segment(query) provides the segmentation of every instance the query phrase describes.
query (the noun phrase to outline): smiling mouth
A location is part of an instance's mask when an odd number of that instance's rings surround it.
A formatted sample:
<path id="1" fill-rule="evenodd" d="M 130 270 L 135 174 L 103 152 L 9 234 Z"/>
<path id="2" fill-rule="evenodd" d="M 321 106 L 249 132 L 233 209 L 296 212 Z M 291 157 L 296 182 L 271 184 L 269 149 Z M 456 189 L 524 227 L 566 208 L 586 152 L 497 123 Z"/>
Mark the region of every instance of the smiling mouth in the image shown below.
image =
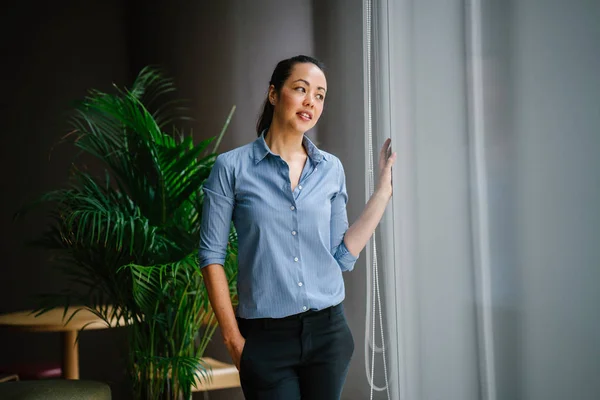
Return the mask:
<path id="1" fill-rule="evenodd" d="M 302 119 L 306 121 L 308 121 L 312 120 L 312 116 L 309 114 L 305 112 L 300 112 L 296 114 Z"/>

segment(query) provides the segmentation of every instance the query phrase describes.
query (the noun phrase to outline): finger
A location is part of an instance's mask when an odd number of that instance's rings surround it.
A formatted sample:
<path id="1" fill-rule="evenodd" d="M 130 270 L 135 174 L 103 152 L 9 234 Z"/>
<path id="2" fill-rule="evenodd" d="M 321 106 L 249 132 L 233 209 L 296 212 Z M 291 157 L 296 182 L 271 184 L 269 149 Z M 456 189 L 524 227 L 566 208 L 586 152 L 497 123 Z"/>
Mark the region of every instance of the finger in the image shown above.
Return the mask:
<path id="1" fill-rule="evenodd" d="M 397 153 L 395 152 L 393 152 L 389 158 L 387 160 L 386 164 L 386 168 L 391 168 L 395 161 L 397 157 Z"/>
<path id="2" fill-rule="evenodd" d="M 380 159 L 387 159 L 388 154 L 391 142 L 391 138 L 387 138 L 382 147 L 380 151 Z"/>
<path id="3" fill-rule="evenodd" d="M 380 151 L 379 160 L 378 159 L 379 168 L 380 170 L 385 168 L 387 164 L 387 160 L 389 159 L 391 151 L 391 140 L 389 137 L 384 143 Z"/>

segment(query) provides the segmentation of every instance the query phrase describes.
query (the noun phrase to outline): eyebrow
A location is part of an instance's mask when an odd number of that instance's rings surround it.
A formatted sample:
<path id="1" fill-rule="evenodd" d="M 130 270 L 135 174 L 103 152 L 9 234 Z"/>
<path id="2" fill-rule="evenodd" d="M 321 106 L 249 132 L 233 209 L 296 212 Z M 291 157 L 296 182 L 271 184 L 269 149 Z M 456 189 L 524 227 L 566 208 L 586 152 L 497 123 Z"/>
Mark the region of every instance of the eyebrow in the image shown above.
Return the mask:
<path id="1" fill-rule="evenodd" d="M 293 82 L 295 83 L 299 81 L 302 81 L 304 83 L 308 86 L 310 86 L 310 83 L 307 81 L 303 79 L 297 79 L 297 80 Z M 326 92 L 326 89 L 322 87 L 319 86 L 317 89 L 320 90 L 324 90 L 322 91 Z"/>

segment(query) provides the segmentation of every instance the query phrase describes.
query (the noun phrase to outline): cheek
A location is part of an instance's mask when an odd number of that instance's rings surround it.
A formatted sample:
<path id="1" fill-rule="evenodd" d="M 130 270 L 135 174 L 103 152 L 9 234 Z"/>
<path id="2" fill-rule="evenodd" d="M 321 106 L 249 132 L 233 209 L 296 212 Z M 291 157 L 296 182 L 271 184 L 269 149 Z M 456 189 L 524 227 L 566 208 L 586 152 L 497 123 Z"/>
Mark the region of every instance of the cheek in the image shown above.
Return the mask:
<path id="1" fill-rule="evenodd" d="M 284 96 L 286 97 L 282 97 L 282 105 L 285 111 L 287 112 L 291 112 L 295 113 L 297 109 L 301 107 L 302 106 L 302 102 L 297 98 L 293 96 Z"/>
<path id="2" fill-rule="evenodd" d="M 298 95 L 298 92 L 291 90 L 282 89 L 281 94 L 281 100 L 289 104 L 297 102 L 298 100 L 301 96 Z"/>
<path id="3" fill-rule="evenodd" d="M 320 104 L 315 106 L 315 114 L 318 118 L 317 119 L 322 115 L 323 109 L 323 104 Z"/>

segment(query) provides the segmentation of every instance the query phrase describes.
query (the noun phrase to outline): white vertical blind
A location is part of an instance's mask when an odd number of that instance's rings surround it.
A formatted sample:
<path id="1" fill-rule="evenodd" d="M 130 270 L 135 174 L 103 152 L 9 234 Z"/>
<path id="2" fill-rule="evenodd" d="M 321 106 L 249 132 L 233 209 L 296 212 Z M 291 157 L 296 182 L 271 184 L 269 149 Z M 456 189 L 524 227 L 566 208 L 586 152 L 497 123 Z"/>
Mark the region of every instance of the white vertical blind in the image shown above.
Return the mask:
<path id="1" fill-rule="evenodd" d="M 392 148 L 399 154 L 393 172 L 394 196 L 378 232 L 380 260 L 385 277 L 384 284 L 391 394 L 393 399 L 410 400 L 441 398 L 479 399 L 481 394 L 475 297 L 471 212 L 470 172 L 465 45 L 465 5 L 463 1 L 438 2 L 423 0 L 373 0 L 373 36 L 372 78 L 369 89 L 372 96 L 374 149 L 378 149 L 387 137 L 392 137 Z"/>
<path id="2" fill-rule="evenodd" d="M 394 199 L 402 198 L 402 202 L 392 201 L 379 228 L 378 235 L 381 239 L 380 261 L 384 269 L 384 279 L 386 334 L 388 341 L 390 395 L 392 399 L 419 399 L 419 395 L 417 314 L 414 292 L 415 284 L 414 269 L 414 213 L 413 200 L 414 196 L 412 118 L 410 63 L 391 64 L 391 58 L 397 56 L 408 59 L 411 52 L 410 32 L 411 28 L 410 1 L 365 0 L 372 1 L 372 56 L 370 60 L 372 74 L 368 74 L 369 67 L 365 65 L 366 110 L 371 105 L 372 119 L 365 118 L 367 125 L 372 120 L 373 128 L 373 151 L 377 152 L 387 137 L 392 137 L 392 147 L 398 154 L 393 173 Z M 367 266 L 371 265 L 373 255 L 369 248 L 367 252 Z M 366 137 L 366 150 L 371 145 Z M 399 17 L 390 23 L 392 15 Z M 389 38 L 401 38 L 391 42 Z M 369 95 L 373 100 L 368 104 Z"/>
<path id="3" fill-rule="evenodd" d="M 483 61 L 482 46 L 482 17 L 481 0 L 467 0 L 465 10 L 465 24 L 467 56 L 466 64 L 468 92 L 469 153 L 471 200 L 472 239 L 473 247 L 473 262 L 475 283 L 478 338 L 478 351 L 480 374 L 481 396 L 482 400 L 496 400 L 493 319 L 493 315 L 491 287 L 491 272 L 487 176 L 486 171 L 486 160 Z"/>

